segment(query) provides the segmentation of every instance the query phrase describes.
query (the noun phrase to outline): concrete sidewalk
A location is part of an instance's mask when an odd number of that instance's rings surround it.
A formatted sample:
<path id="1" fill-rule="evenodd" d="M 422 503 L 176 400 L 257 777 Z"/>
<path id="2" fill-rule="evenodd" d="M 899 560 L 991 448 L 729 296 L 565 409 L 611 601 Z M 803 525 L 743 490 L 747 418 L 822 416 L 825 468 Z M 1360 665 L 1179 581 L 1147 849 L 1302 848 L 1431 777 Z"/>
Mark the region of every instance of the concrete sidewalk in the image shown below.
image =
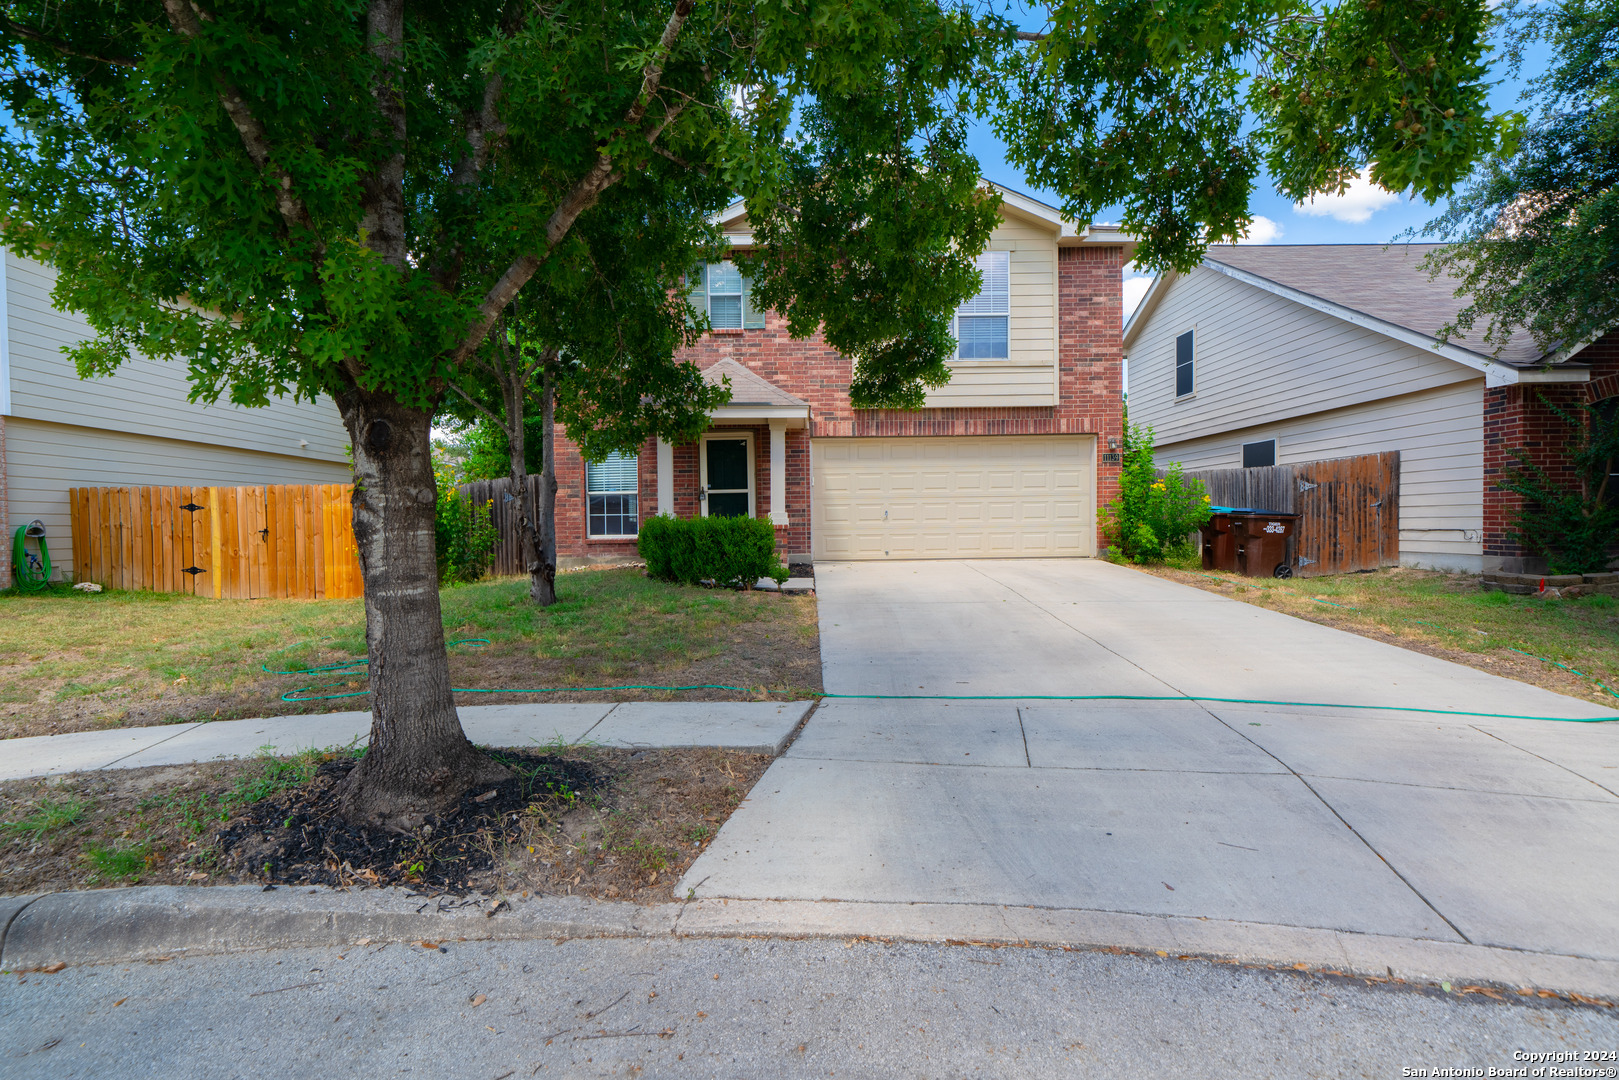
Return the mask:
<path id="1" fill-rule="evenodd" d="M 817 568 L 825 688 L 834 693 L 1030 695 L 1009 701 L 825 701 L 783 758 L 773 765 L 678 886 L 702 898 L 888 905 L 991 905 L 1271 928 L 1271 934 L 1349 934 L 1357 941 L 1484 947 L 1613 963 L 1619 955 L 1619 725 L 1487 718 L 1467 711 L 1550 717 L 1615 716 L 1591 704 L 1108 564 L 1074 559 L 992 562 L 826 564 Z M 1178 695 L 1392 706 L 1378 711 L 1298 705 L 1036 700 L 1054 694 Z"/>
<path id="2" fill-rule="evenodd" d="M 762 754 L 778 754 L 814 702 L 647 702 L 463 706 L 458 711 L 468 738 L 477 745 L 504 747 L 535 747 L 557 742 L 619 747 L 664 748 L 713 747 Z M 0 780 L 96 769 L 133 768 L 253 756 L 262 752 L 285 755 L 309 748 L 365 744 L 371 723 L 370 712 L 342 712 L 120 729 L 0 741 Z"/>

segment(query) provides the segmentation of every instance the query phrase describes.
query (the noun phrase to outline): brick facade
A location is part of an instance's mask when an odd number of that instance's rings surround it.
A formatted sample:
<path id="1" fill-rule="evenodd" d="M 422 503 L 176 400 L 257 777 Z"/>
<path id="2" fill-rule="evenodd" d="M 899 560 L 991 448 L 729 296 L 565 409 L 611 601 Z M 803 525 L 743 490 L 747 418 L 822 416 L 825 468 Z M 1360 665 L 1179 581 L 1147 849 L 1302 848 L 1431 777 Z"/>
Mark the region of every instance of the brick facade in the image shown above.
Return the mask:
<path id="1" fill-rule="evenodd" d="M 810 439 L 854 437 L 1095 434 L 1098 439 L 1097 505 L 1117 497 L 1119 468 L 1117 448 L 1122 435 L 1122 248 L 1097 246 L 1058 249 L 1058 390 L 1054 407 L 927 408 L 915 411 L 854 410 L 847 395 L 853 364 L 818 339 L 792 340 L 783 321 L 770 312 L 764 329 L 714 331 L 689 350 L 688 355 L 703 369 L 729 358 L 810 404 L 810 426 L 786 432 L 786 507 L 790 524 L 776 527 L 782 555 L 806 558 L 811 550 L 810 491 Z M 559 426 L 556 437 L 558 551 L 565 564 L 633 557 L 635 542 L 592 540 L 586 536 L 584 462 Z M 698 447 L 690 445 L 673 447 L 674 511 L 683 518 L 698 513 Z M 769 508 L 769 427 L 763 424 L 712 429 L 750 431 L 754 439 L 756 511 L 765 517 Z M 657 444 L 649 440 L 640 453 L 640 511 L 643 521 L 657 512 Z"/>
<path id="2" fill-rule="evenodd" d="M 1581 403 L 1592 403 L 1619 396 L 1619 334 L 1609 334 L 1581 351 L 1577 359 L 1592 365 L 1590 384 L 1525 384 L 1485 388 L 1483 411 L 1483 515 L 1482 548 L 1485 571 L 1540 572 L 1545 566 L 1509 538 L 1513 521 L 1522 504 L 1521 497 L 1496 486 L 1504 470 L 1517 463 L 1511 451 L 1521 449 L 1554 479 L 1569 479 L 1573 472 L 1564 452 L 1569 435 L 1566 425 L 1554 414 L 1548 403 L 1566 409 Z"/>

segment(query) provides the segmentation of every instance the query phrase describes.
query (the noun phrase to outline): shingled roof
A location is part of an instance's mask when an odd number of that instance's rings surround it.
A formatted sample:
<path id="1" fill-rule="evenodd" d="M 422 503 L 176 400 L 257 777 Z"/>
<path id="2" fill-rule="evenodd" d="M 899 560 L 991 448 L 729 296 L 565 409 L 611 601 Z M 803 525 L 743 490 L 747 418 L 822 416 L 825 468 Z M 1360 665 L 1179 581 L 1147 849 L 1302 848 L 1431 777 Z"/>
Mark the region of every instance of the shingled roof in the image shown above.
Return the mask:
<path id="1" fill-rule="evenodd" d="M 729 379 L 732 395 L 729 406 L 759 406 L 808 408 L 808 402 L 791 394 L 732 359 L 721 359 L 702 372 L 704 380 L 711 385 L 719 384 L 722 379 Z"/>
<path id="2" fill-rule="evenodd" d="M 1443 245 L 1431 244 L 1368 245 L 1265 245 L 1217 246 L 1209 249 L 1205 259 L 1422 335 L 1433 337 L 1465 306 L 1465 299 L 1454 295 L 1460 283 L 1452 277 L 1431 278 L 1422 264 L 1424 256 Z M 1546 363 L 1548 356 L 1527 331 L 1517 331 L 1500 351 L 1482 340 L 1484 325 L 1477 325 L 1467 337 L 1451 335 L 1450 345 L 1508 365 L 1520 367 Z"/>

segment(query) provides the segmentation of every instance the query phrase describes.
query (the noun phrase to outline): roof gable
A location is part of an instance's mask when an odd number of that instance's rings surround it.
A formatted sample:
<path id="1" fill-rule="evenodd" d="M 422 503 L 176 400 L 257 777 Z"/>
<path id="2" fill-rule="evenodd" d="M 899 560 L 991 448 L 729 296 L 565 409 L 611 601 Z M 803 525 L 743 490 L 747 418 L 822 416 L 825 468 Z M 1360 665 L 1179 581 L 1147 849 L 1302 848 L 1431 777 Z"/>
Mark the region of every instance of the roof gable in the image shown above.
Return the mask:
<path id="1" fill-rule="evenodd" d="M 727 404 L 731 406 L 744 406 L 808 407 L 808 402 L 790 393 L 734 360 L 727 358 L 718 361 L 702 372 L 705 383 L 718 386 L 723 378 L 729 380 L 732 393 L 731 399 Z"/>

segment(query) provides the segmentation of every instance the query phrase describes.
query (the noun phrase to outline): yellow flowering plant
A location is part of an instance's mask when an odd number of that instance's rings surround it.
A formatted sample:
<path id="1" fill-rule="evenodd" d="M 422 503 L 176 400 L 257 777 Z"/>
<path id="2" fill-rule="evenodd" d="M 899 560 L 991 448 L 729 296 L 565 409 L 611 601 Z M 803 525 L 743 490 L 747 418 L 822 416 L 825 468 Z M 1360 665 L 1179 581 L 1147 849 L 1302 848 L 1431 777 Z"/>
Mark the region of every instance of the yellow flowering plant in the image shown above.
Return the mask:
<path id="1" fill-rule="evenodd" d="M 1111 556 L 1139 563 L 1157 563 L 1173 556 L 1189 554 L 1193 546 L 1192 533 L 1211 518 L 1211 500 L 1198 479 L 1184 477 L 1180 463 L 1168 462 L 1161 477 L 1154 461 L 1154 432 L 1150 426 L 1131 425 L 1126 417 L 1118 498 L 1097 512 L 1103 537 L 1109 546 Z"/>

